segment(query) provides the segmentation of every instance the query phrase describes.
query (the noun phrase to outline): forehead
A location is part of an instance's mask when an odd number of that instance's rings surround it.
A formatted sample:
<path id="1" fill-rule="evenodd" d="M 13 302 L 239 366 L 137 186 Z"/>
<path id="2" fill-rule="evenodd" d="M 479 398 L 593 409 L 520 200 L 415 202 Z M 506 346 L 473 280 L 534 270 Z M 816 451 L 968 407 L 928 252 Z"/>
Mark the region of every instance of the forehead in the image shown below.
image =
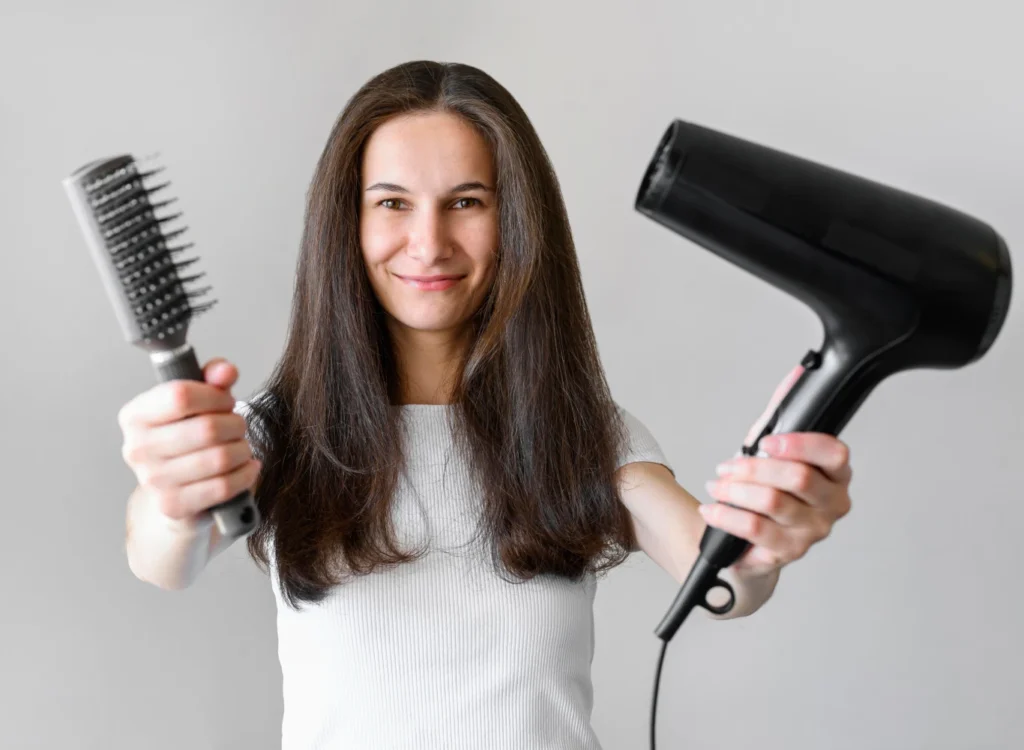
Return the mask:
<path id="1" fill-rule="evenodd" d="M 491 152 L 485 139 L 470 123 L 455 114 L 431 112 L 397 116 L 379 126 L 368 140 L 363 156 L 362 171 L 364 181 L 386 180 L 402 184 L 411 189 L 432 189 L 440 183 L 440 189 L 448 189 L 453 184 L 473 179 L 490 181 L 493 169 Z"/>

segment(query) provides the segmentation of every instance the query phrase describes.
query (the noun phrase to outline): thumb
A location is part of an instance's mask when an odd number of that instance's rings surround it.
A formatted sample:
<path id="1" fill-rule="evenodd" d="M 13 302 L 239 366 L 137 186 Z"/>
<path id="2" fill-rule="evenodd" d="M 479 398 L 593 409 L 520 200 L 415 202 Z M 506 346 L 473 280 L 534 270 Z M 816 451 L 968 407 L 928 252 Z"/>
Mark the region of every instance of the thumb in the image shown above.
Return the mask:
<path id="1" fill-rule="evenodd" d="M 803 373 L 805 368 L 801 365 L 797 365 L 794 369 L 789 372 L 778 385 L 773 393 L 765 410 L 750 429 L 744 441 L 748 445 L 757 437 L 783 399 Z"/>
<path id="2" fill-rule="evenodd" d="M 238 370 L 232 363 L 223 358 L 213 358 L 203 368 L 204 381 L 224 390 L 229 390 L 232 385 L 237 381 L 238 375 Z"/>

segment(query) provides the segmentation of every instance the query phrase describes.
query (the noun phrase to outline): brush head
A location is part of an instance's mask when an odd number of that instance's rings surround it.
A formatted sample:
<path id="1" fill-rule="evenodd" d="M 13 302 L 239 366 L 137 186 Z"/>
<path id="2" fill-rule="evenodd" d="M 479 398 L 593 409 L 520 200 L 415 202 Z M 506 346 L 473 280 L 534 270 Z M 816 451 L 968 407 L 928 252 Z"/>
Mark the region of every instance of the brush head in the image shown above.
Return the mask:
<path id="1" fill-rule="evenodd" d="M 212 287 L 189 289 L 189 285 L 202 277 L 203 273 L 185 276 L 180 273 L 198 259 L 176 260 L 177 256 L 191 247 L 191 243 L 177 243 L 187 228 L 173 229 L 168 226 L 180 217 L 180 213 L 167 214 L 164 210 L 174 199 L 155 201 L 153 195 L 169 186 L 166 182 L 155 184 L 153 179 L 162 169 L 142 171 L 133 156 L 124 155 L 95 161 L 85 165 L 63 180 L 64 187 L 126 340 L 149 351 L 163 351 L 177 348 L 185 344 L 190 321 L 216 304 L 216 299 L 201 304 L 197 300 Z"/>

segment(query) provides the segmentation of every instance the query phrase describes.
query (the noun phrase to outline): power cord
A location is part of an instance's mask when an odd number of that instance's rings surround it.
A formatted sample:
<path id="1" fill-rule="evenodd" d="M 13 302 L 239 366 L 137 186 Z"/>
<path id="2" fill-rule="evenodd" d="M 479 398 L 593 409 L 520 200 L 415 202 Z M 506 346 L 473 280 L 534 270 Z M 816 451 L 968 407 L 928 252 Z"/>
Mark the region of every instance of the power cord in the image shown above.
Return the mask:
<path id="1" fill-rule="evenodd" d="M 660 679 L 663 663 L 669 640 L 662 640 L 662 645 L 656 669 L 651 711 L 650 734 L 650 744 L 651 750 L 655 750 L 656 746 L 655 737 L 656 733 L 655 724 L 655 720 Z"/>

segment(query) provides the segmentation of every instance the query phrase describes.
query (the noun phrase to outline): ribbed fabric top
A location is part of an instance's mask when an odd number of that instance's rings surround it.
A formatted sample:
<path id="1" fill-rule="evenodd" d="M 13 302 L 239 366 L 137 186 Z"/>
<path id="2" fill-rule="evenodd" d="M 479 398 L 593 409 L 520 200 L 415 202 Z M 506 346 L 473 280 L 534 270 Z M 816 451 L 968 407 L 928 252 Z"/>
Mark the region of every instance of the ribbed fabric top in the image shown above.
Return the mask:
<path id="1" fill-rule="evenodd" d="M 591 666 L 594 653 L 594 575 L 577 582 L 541 575 L 527 582 L 509 582 L 494 571 L 486 538 L 476 532 L 482 495 L 454 444 L 447 405 L 402 405 L 408 465 L 395 492 L 395 527 L 404 550 L 430 546 L 423 558 L 384 572 L 354 578 L 335 588 L 322 602 L 294 611 L 282 599 L 271 554 L 271 579 L 277 606 L 277 623 L 284 704 L 281 750 L 600 750 L 601 745 L 590 723 L 593 700 Z M 658 444 L 644 425 L 623 409 L 630 436 L 620 455 L 619 465 L 635 461 L 667 463 Z"/>

